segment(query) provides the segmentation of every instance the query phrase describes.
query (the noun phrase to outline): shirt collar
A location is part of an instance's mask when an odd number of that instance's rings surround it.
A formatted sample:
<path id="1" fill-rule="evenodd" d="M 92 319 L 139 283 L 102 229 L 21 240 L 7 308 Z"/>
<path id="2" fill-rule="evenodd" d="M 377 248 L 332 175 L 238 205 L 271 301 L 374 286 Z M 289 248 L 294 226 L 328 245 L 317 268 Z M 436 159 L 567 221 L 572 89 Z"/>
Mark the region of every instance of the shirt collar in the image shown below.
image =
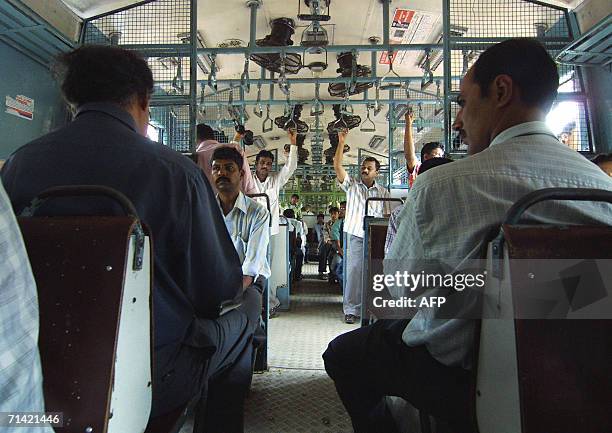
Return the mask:
<path id="1" fill-rule="evenodd" d="M 101 112 L 113 117 L 123 123 L 135 132 L 137 132 L 136 125 L 133 116 L 116 104 L 108 102 L 95 102 L 84 104 L 78 107 L 75 117 L 76 118 L 87 112 Z"/>
<path id="2" fill-rule="evenodd" d="M 521 135 L 542 134 L 553 136 L 555 136 L 545 122 L 539 121 L 532 121 L 530 122 L 526 122 L 516 125 L 505 130 L 498 134 L 492 141 L 490 145 L 491 146 L 504 142 Z"/>
<path id="3" fill-rule="evenodd" d="M 374 180 L 374 182 L 371 187 L 367 187 L 363 181 L 362 182 L 361 177 L 358 178 L 358 183 L 362 184 L 366 189 L 370 189 L 374 188 L 378 189 L 378 184 L 376 180 Z"/>
<path id="4" fill-rule="evenodd" d="M 221 144 L 216 140 L 212 139 L 206 139 L 208 140 L 203 140 L 198 146 L 196 150 L 197 151 L 201 151 L 211 146 L 217 145 Z"/>
<path id="5" fill-rule="evenodd" d="M 244 213 L 246 216 L 248 207 L 246 197 L 240 190 L 237 198 L 232 209 L 226 216 L 228 216 L 232 213 L 234 209 L 238 209 Z M 221 210 L 222 210 L 222 208 L 221 203 L 219 198 L 219 194 L 216 195 L 216 196 L 218 204 Z M 222 213 L 223 215 L 223 210 Z"/>

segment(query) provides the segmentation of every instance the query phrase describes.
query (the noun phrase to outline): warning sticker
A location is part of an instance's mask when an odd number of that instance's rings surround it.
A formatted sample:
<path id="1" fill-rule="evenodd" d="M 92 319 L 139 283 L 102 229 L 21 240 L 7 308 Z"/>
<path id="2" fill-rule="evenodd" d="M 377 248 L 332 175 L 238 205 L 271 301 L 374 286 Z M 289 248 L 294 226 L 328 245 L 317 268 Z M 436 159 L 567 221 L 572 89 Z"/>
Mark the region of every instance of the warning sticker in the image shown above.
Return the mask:
<path id="1" fill-rule="evenodd" d="M 34 105 L 34 100 L 22 95 L 18 95 L 14 98 L 10 97 L 11 96 L 6 96 L 6 113 L 11 114 L 24 119 L 31 120 L 33 119 Z"/>

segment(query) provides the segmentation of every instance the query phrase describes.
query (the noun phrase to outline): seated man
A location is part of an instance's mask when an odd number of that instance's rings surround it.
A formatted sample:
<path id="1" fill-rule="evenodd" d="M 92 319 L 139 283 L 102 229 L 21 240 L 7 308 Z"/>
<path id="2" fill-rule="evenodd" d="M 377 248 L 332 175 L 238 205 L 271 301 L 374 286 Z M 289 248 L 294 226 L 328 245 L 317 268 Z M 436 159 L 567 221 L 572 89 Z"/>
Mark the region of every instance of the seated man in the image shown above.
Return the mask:
<path id="1" fill-rule="evenodd" d="M 0 321 L 2 328 L 0 335 L 0 399 L 0 413 L 31 412 L 44 412 L 43 383 L 38 345 L 39 313 L 36 283 L 33 277 L 24 243 L 8 197 L 4 189 L 0 183 L 0 259 L 1 266 L 0 279 Z M 53 429 L 49 426 L 32 427 L 22 426 L 11 428 L 5 426 L 7 432 L 26 433 L 53 433 Z"/>
<path id="2" fill-rule="evenodd" d="M 244 152 L 238 142 L 244 136 L 236 132 L 234 140 L 228 144 L 221 143 L 216 140 L 214 130 L 209 126 L 205 124 L 197 124 L 197 140 L 198 146 L 196 151 L 198 164 L 204 171 L 210 183 L 215 184 L 212 182 L 211 163 L 211 157 L 214 151 L 220 147 L 233 147 L 239 152 L 243 159 L 242 169 L 245 173 L 242 178 L 241 183 L 241 191 L 247 194 L 252 194 L 257 193 L 257 189 L 247 161 L 244 157 Z"/>
<path id="3" fill-rule="evenodd" d="M 213 153 L 211 158 L 212 174 L 213 180 L 218 191 L 217 198 L 223 214 L 226 226 L 242 264 L 243 288 L 250 287 L 257 281 L 258 290 L 262 290 L 262 281 L 258 281 L 258 277 L 265 279 L 270 278 L 271 272 L 267 257 L 267 253 L 269 241 L 269 225 L 270 217 L 267 210 L 252 199 L 244 195 L 240 190 L 241 181 L 245 174 L 242 168 L 243 158 L 236 149 L 229 147 L 218 147 Z"/>
<path id="4" fill-rule="evenodd" d="M 16 212 L 20 212 L 38 193 L 52 186 L 85 184 L 109 186 L 125 194 L 133 203 L 141 220 L 149 227 L 152 235 L 154 259 L 153 313 L 154 323 L 153 416 L 162 415 L 183 406 L 201 393 L 211 378 L 206 404 L 209 416 L 205 416 L 207 431 L 242 431 L 244 388 L 251 381 L 252 338 L 261 310 L 260 301 L 243 290 L 241 266 L 208 181 L 199 167 L 179 153 L 146 138 L 149 115 L 149 102 L 154 82 L 148 63 L 133 52 L 110 46 L 83 46 L 60 57 L 64 73 L 61 86 L 65 98 L 76 110 L 75 118 L 69 124 L 22 147 L 13 153 L 2 169 L 2 179 Z M 106 198 L 68 198 L 51 201 L 45 208 L 49 214 L 98 214 L 116 210 L 114 203 Z M 241 307 L 219 317 L 220 305 L 230 300 L 243 300 Z"/>
<path id="5" fill-rule="evenodd" d="M 430 268 L 434 261 L 446 262 L 477 258 L 487 234 L 499 226 L 510 206 L 527 193 L 547 187 L 591 188 L 612 190 L 612 182 L 600 169 L 576 152 L 561 144 L 543 121 L 558 93 L 559 77 L 555 63 L 539 42 L 528 39 L 510 39 L 486 49 L 461 81 L 455 125 L 469 146 L 469 157 L 421 175 L 410 191 L 404 209 L 399 217 L 400 225 L 389 255 L 392 261 L 385 262 L 385 273 L 392 274 L 399 269 L 414 274 Z M 400 396 L 416 407 L 450 423 L 457 432 L 473 431 L 470 386 L 473 382 L 475 330 L 476 322 L 462 314 L 458 317 L 439 316 L 437 306 L 420 310 L 406 309 L 406 317 L 415 316 L 409 321 L 382 321 L 342 335 L 332 341 L 324 355 L 325 365 L 350 416 L 356 432 L 398 431 L 384 406 L 384 395 Z M 612 211 L 610 204 L 564 201 L 540 203 L 528 211 L 531 221 L 554 224 L 612 224 Z M 474 317 L 479 311 L 464 311 Z M 462 292 L 469 296 L 472 290 Z"/>

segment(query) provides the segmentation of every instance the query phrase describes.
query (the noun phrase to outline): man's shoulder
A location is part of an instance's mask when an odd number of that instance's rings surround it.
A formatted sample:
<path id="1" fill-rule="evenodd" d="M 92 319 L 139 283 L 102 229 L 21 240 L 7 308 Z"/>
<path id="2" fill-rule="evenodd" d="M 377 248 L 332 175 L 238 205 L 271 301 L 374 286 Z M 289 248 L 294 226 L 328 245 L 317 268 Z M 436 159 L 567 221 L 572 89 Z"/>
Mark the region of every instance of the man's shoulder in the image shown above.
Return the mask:
<path id="1" fill-rule="evenodd" d="M 265 206 L 254 199 L 243 194 L 244 199 L 247 206 L 247 212 L 256 216 L 268 216 L 269 212 Z"/>

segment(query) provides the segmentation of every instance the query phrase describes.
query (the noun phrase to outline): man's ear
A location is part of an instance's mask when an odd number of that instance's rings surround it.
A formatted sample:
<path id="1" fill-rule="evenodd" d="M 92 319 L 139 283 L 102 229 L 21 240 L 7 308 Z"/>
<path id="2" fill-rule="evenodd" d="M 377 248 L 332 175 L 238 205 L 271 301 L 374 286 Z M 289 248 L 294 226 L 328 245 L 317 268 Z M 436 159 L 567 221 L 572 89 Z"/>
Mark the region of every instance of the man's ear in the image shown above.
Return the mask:
<path id="1" fill-rule="evenodd" d="M 515 95 L 515 89 L 513 81 L 511 77 L 505 74 L 497 75 L 492 84 L 493 90 L 495 97 L 496 104 L 499 108 L 507 106 L 513 99 Z"/>
<path id="2" fill-rule="evenodd" d="M 241 171 L 239 171 L 241 179 L 244 177 L 245 173 L 246 172 L 242 169 L 239 170 Z"/>

